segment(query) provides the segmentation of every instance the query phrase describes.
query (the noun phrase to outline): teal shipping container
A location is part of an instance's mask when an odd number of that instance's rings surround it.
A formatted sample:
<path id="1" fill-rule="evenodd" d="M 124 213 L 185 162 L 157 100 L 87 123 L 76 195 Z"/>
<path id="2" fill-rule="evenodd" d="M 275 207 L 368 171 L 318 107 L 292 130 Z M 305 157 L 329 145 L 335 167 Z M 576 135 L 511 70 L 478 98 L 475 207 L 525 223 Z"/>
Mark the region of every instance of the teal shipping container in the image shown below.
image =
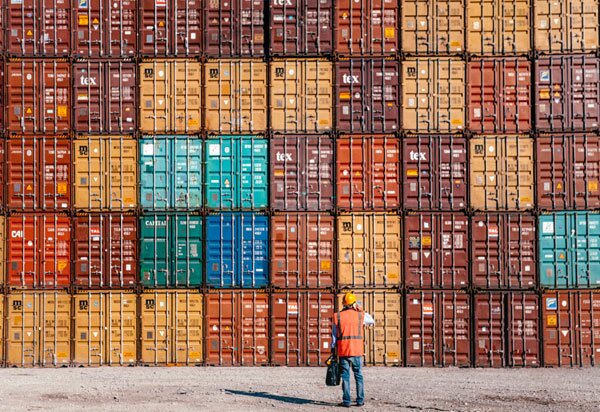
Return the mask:
<path id="1" fill-rule="evenodd" d="M 539 216 L 540 283 L 542 287 L 553 288 L 585 288 L 600 287 L 600 214 L 586 212 L 559 212 Z"/>
<path id="2" fill-rule="evenodd" d="M 206 143 L 205 159 L 206 163 L 206 177 L 205 190 L 207 207 L 216 210 L 254 210 L 268 207 L 268 146 L 267 139 L 261 137 L 247 136 L 229 136 L 209 137 Z"/>
<path id="3" fill-rule="evenodd" d="M 144 210 L 196 210 L 202 208 L 202 149 L 203 143 L 200 138 L 189 136 L 146 136 L 140 140 L 140 204 Z"/>
<path id="4" fill-rule="evenodd" d="M 169 214 L 164 213 L 144 215 L 140 220 L 140 263 L 141 283 L 146 287 L 180 287 L 184 288 L 201 286 L 202 282 L 203 266 L 203 218 L 199 216 L 181 213 Z"/>

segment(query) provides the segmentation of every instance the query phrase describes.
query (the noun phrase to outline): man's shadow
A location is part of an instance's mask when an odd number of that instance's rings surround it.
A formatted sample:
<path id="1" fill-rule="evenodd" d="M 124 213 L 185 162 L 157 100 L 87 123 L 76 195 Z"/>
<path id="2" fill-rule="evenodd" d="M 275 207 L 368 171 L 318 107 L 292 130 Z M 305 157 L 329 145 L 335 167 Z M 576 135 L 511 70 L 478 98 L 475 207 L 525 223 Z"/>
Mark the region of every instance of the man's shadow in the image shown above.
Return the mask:
<path id="1" fill-rule="evenodd" d="M 225 389 L 225 393 L 233 395 L 239 395 L 260 398 L 273 400 L 288 403 L 300 405 L 307 405 L 330 406 L 334 406 L 338 404 L 332 403 L 294 397 L 284 396 L 272 394 L 265 392 L 254 392 L 235 390 L 229 389 Z"/>

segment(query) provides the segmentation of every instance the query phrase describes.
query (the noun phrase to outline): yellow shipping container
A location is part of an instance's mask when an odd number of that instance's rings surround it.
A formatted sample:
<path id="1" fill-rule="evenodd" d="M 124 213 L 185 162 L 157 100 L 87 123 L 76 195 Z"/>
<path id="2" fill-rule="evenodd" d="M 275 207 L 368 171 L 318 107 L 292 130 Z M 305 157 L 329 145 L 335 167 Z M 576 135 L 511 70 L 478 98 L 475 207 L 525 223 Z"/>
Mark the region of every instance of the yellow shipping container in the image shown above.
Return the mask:
<path id="1" fill-rule="evenodd" d="M 4 216 L 0 216 L 0 285 L 6 284 L 6 256 L 5 252 L 6 236 L 6 220 Z"/>

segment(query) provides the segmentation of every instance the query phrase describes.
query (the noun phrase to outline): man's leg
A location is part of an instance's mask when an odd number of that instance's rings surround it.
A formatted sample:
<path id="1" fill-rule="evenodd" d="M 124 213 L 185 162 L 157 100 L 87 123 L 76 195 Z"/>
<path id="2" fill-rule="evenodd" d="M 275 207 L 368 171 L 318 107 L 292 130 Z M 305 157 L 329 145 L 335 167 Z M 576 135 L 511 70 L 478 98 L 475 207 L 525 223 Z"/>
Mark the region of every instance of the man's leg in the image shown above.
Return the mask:
<path id="1" fill-rule="evenodd" d="M 364 384 L 362 372 L 362 357 L 358 356 L 350 358 L 352 363 L 352 367 L 356 383 L 357 399 L 357 405 L 364 405 Z"/>
<path id="2" fill-rule="evenodd" d="M 351 367 L 350 363 L 352 358 L 344 357 L 340 357 L 340 363 L 342 370 L 341 378 L 342 380 L 343 399 L 343 403 L 346 407 L 351 405 L 350 386 L 350 367 Z"/>

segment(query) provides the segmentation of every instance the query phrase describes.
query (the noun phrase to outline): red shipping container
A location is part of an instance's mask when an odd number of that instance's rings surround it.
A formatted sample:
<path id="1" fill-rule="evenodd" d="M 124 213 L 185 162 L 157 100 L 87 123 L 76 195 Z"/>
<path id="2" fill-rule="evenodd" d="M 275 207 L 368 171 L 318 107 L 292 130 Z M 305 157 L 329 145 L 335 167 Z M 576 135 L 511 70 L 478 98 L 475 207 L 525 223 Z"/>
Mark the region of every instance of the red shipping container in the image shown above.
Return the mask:
<path id="1" fill-rule="evenodd" d="M 404 223 L 405 286 L 415 288 L 440 288 L 457 289 L 466 288 L 469 282 L 468 267 L 469 222 L 466 215 L 454 213 L 421 213 L 406 215 Z"/>
<path id="2" fill-rule="evenodd" d="M 4 139 L 0 139 L 0 161 L 2 164 L 6 163 L 5 152 L 5 144 L 6 144 Z M 4 167 L 0 166 L 0 187 L 3 188 L 6 186 L 7 182 L 6 176 L 6 172 Z M 5 190 L 0 188 L 0 211 L 6 210 L 5 195 Z M 1 285 L 3 281 L 0 281 Z"/>
<path id="3" fill-rule="evenodd" d="M 67 211 L 71 206 L 71 142 L 65 137 L 54 137 L 14 136 L 6 141 L 8 152 L 6 160 L 7 182 L 7 209 L 18 211 Z"/>
<path id="4" fill-rule="evenodd" d="M 539 297 L 537 293 L 525 293 L 524 292 L 488 292 L 474 295 L 474 314 L 475 352 L 475 366 L 484 367 L 540 366 L 540 340 L 541 336 L 539 326 Z"/>
<path id="5" fill-rule="evenodd" d="M 471 366 L 470 298 L 468 293 L 457 291 L 421 291 L 408 293 L 406 297 L 406 366 Z"/>
<path id="6" fill-rule="evenodd" d="M 120 214 L 91 214 L 74 218 L 75 264 L 74 285 L 87 288 L 104 287 L 131 287 L 136 285 L 137 265 L 137 217 Z"/>
<path id="7" fill-rule="evenodd" d="M 45 213 L 44 214 L 10 215 L 7 226 L 9 232 L 7 259 L 7 283 L 10 287 L 47 289 L 68 287 L 70 283 L 70 269 L 71 255 L 70 248 L 71 232 L 70 219 L 64 215 Z"/>
<path id="8" fill-rule="evenodd" d="M 286 291 L 284 292 L 274 292 L 271 296 L 271 348 L 271 363 L 275 365 L 296 366 L 322 366 L 331 353 L 331 346 L 332 320 L 334 313 L 334 295 L 328 292 L 316 291 Z"/>

